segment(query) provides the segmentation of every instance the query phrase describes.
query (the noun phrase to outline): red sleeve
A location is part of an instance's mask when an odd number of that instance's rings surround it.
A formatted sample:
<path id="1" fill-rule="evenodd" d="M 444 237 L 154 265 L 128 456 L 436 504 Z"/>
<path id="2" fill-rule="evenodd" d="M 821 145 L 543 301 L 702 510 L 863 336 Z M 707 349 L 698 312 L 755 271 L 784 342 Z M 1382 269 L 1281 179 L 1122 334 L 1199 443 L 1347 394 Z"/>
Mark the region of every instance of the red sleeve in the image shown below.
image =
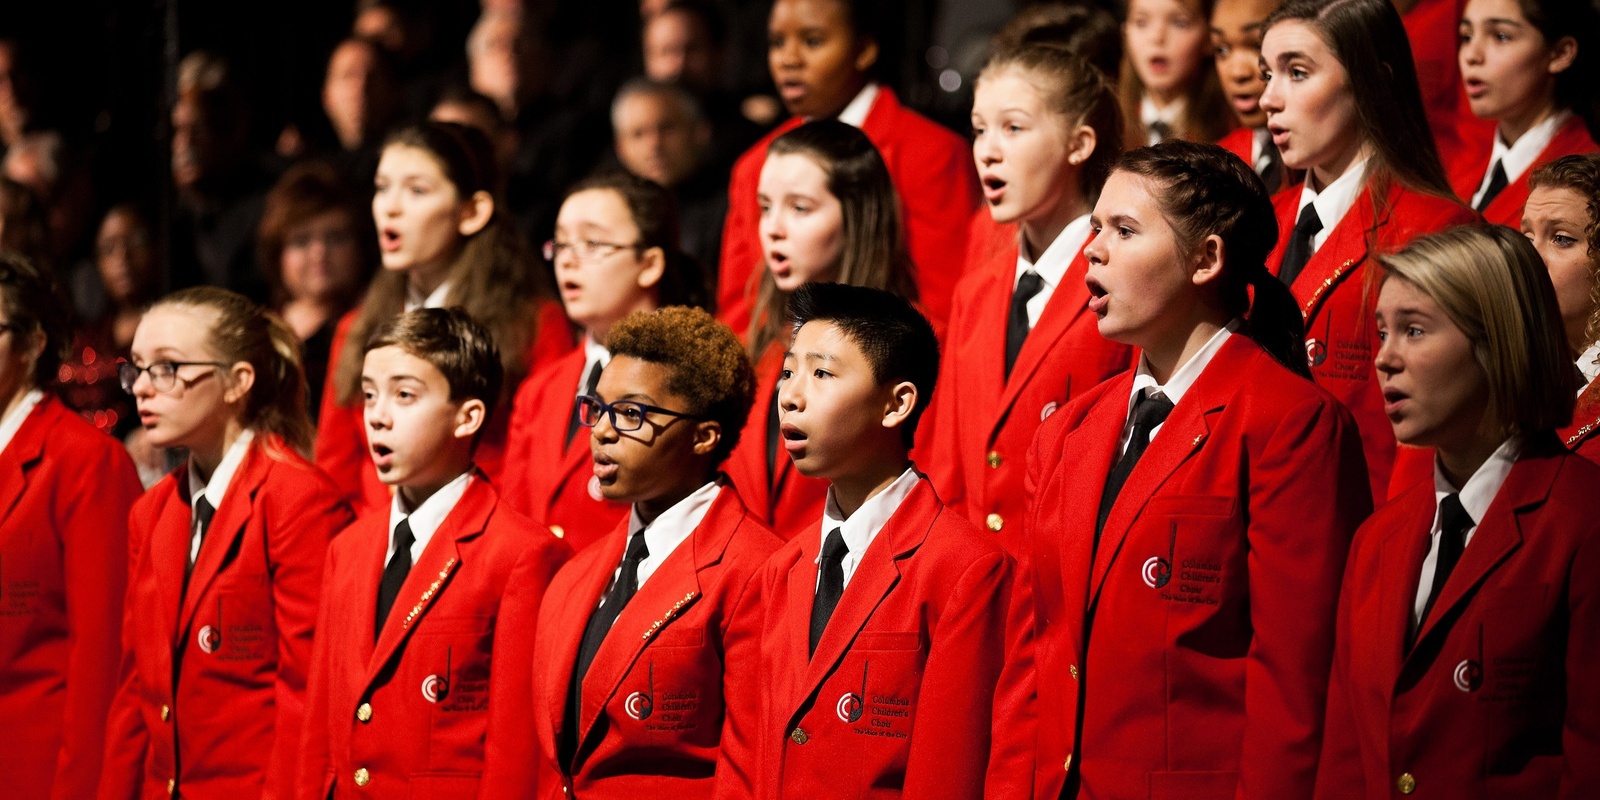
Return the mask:
<path id="1" fill-rule="evenodd" d="M 940 372 L 931 404 L 925 415 L 917 436 L 923 451 L 915 460 L 922 466 L 944 505 L 966 517 L 964 472 L 958 434 L 957 384 L 963 379 L 952 348 L 942 347 Z M 948 331 L 965 331 L 966 304 L 961 297 L 956 297 Z"/>
<path id="2" fill-rule="evenodd" d="M 60 496 L 67 504 L 60 514 L 70 649 L 66 674 L 63 737 L 52 788 L 52 798 L 80 798 L 93 796 L 105 753 L 107 713 L 116 692 L 121 639 L 120 632 L 128 573 L 128 514 L 143 490 L 131 460 L 119 443 L 105 438 L 94 455 L 84 459 L 74 486 L 61 488 Z"/>
<path id="3" fill-rule="evenodd" d="M 718 268 L 718 317 L 742 337 L 749 325 L 751 313 L 750 284 L 755 268 L 761 260 L 759 245 L 759 208 L 756 194 L 760 168 L 765 157 L 766 139 L 737 159 L 731 174 Z"/>
<path id="4" fill-rule="evenodd" d="M 1037 675 L 1035 669 L 1035 643 L 1031 556 L 1017 560 L 1009 588 L 1009 607 L 1006 631 L 1005 657 L 994 698 L 991 752 L 983 796 L 997 799 L 1030 797 L 1037 766 Z"/>
<path id="5" fill-rule="evenodd" d="M 295 771 L 296 789 L 293 795 L 298 800 L 327 800 L 327 773 L 330 768 L 329 741 L 329 693 L 328 682 L 331 678 L 330 648 L 339 643 L 330 642 L 331 636 L 315 636 L 307 675 L 305 709 Z M 322 593 L 318 600 L 316 631 L 330 631 L 334 629 L 330 624 L 333 605 L 340 599 L 328 593 Z M 326 549 L 324 576 L 339 575 L 336 545 Z"/>
<path id="6" fill-rule="evenodd" d="M 759 757 L 757 730 L 760 724 L 762 694 L 766 687 L 763 681 L 752 679 L 762 673 L 760 645 L 764 612 L 762 601 L 762 571 L 756 570 L 748 578 L 729 613 L 722 636 L 724 657 L 722 686 L 725 713 L 717 764 L 714 797 L 718 800 L 735 800 L 754 797 L 756 789 L 756 770 Z"/>
<path id="7" fill-rule="evenodd" d="M 1348 694 L 1349 680 L 1350 639 L 1353 632 L 1351 591 L 1355 582 L 1356 570 L 1363 562 L 1359 559 L 1360 547 L 1359 538 L 1344 579 L 1337 615 L 1335 648 L 1329 684 L 1323 738 L 1316 779 L 1315 798 L 1326 800 L 1365 796 L 1365 778 L 1359 743 L 1359 736 Z"/>
<path id="8" fill-rule="evenodd" d="M 538 467 L 531 462 L 532 446 L 532 432 L 537 428 L 536 399 L 539 393 L 539 382 L 530 379 L 522 382 L 513 397 L 500 477 L 498 483 L 501 489 L 500 501 L 521 514 L 532 516 L 543 511 L 535 512 L 532 508 L 532 494 L 528 473 Z"/>
<path id="9" fill-rule="evenodd" d="M 339 361 L 353 317 L 353 311 L 337 328 L 331 346 L 331 352 L 314 445 L 315 463 L 333 482 L 348 503 L 358 506 L 363 502 L 363 469 L 371 469 L 363 428 L 363 408 L 359 402 L 346 405 L 338 403 L 340 388 L 336 380 Z"/>
<path id="10" fill-rule="evenodd" d="M 122 613 L 121 660 L 117 671 L 116 688 L 106 720 L 105 753 L 97 796 L 99 800 L 131 800 L 137 797 L 144 780 L 144 771 L 149 736 L 139 709 L 140 690 L 136 668 L 133 611 L 130 576 L 139 574 L 154 521 L 153 517 L 160 509 L 153 494 L 146 494 L 143 501 L 135 504 L 128 516 L 127 572 L 123 580 L 128 584 Z"/>
<path id="11" fill-rule="evenodd" d="M 1008 587 L 1013 576 L 1011 559 L 998 549 L 975 559 L 953 584 L 930 631 L 929 652 L 918 694 L 923 699 L 917 712 L 916 731 L 907 759 L 903 796 L 909 797 L 982 797 L 990 752 L 995 692 L 1004 655 Z"/>
<path id="12" fill-rule="evenodd" d="M 1558 797 L 1564 800 L 1591 798 L 1600 781 L 1600 690 L 1593 679 L 1596 660 L 1600 657 L 1600 587 L 1600 537 L 1591 534 L 1576 548 L 1567 591 L 1566 705 L 1563 724 L 1562 745 L 1563 769 Z"/>
<path id="13" fill-rule="evenodd" d="M 965 269 L 968 231 L 980 195 L 971 151 L 960 138 L 939 129 L 940 141 L 929 141 L 934 146 L 915 148 L 914 158 L 905 163 L 896 182 L 905 211 L 909 250 L 915 265 L 920 301 L 936 329 L 943 329 L 950 315 L 952 294 Z"/>
<path id="14" fill-rule="evenodd" d="M 540 606 L 552 578 L 570 556 L 570 551 L 542 526 L 537 526 L 533 535 L 541 539 L 541 544 L 527 550 L 512 569 L 497 617 L 490 683 L 489 714 L 485 747 L 485 767 L 479 797 L 497 800 L 531 800 L 539 795 L 542 758 L 534 724 L 533 681 L 534 643 Z"/>
<path id="15" fill-rule="evenodd" d="M 1353 532 L 1371 511 L 1371 491 L 1354 419 L 1334 399 L 1324 396 L 1293 409 L 1279 422 L 1250 471 L 1247 518 L 1249 610 L 1254 633 L 1245 665 L 1245 727 L 1241 758 L 1241 797 L 1279 798 L 1301 796 L 1315 785 L 1333 649 L 1339 590 Z"/>
<path id="16" fill-rule="evenodd" d="M 274 697 L 276 718 L 274 740 L 267 771 L 272 785 L 267 788 L 268 796 L 293 797 L 298 750 L 305 723 L 305 691 L 310 665 L 327 547 L 333 536 L 353 521 L 353 514 L 344 500 L 332 492 L 321 491 L 307 496 L 294 498 L 288 507 L 266 510 L 285 514 L 283 518 L 273 520 L 267 538 L 276 629 L 278 634 L 278 659 Z M 289 480 L 304 479 L 290 475 Z"/>

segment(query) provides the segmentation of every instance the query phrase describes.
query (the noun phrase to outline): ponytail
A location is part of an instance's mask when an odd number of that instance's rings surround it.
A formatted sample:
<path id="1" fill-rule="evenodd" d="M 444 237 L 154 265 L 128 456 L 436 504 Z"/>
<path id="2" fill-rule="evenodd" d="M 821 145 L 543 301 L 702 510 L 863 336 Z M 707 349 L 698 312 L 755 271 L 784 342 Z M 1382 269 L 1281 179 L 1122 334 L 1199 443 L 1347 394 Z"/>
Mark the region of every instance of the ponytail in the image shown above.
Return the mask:
<path id="1" fill-rule="evenodd" d="M 306 406 L 306 387 L 300 344 L 292 330 L 278 317 L 241 295 L 218 287 L 201 286 L 178 291 L 157 302 L 157 306 L 181 306 L 214 311 L 216 318 L 206 336 L 207 343 L 221 360 L 229 363 L 246 362 L 254 368 L 255 379 L 246 399 L 241 424 L 259 433 L 275 435 L 300 453 L 309 453 L 313 432 Z"/>
<path id="2" fill-rule="evenodd" d="M 1248 335 L 1282 365 L 1301 376 L 1311 377 L 1304 342 L 1304 320 L 1297 302 L 1286 286 L 1264 266 L 1279 237 L 1276 216 L 1262 179 L 1238 158 L 1217 145 L 1171 140 L 1125 153 L 1115 169 L 1137 175 L 1159 184 L 1158 199 L 1163 213 L 1187 250 L 1196 247 L 1208 235 L 1221 237 L 1225 259 L 1219 289 L 1219 301 L 1230 314 L 1248 317 Z"/>

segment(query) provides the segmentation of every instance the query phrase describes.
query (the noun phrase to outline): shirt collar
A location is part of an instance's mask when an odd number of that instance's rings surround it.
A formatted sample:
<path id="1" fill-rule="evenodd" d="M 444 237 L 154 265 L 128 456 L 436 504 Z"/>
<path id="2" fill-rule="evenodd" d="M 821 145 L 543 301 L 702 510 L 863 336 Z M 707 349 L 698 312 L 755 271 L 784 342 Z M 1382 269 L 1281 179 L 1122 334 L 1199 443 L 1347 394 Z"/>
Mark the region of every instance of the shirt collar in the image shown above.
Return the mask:
<path id="1" fill-rule="evenodd" d="M 1053 289 L 1061 283 L 1065 273 L 1087 240 L 1090 226 L 1089 215 L 1085 214 L 1069 222 L 1040 256 L 1038 262 L 1029 262 L 1023 253 L 1021 233 L 1018 233 L 1018 259 L 1014 282 L 1030 269 L 1039 274 L 1045 284 Z"/>
<path id="2" fill-rule="evenodd" d="M 16 408 L 0 420 L 0 453 L 3 453 L 32 411 L 43 400 L 43 392 L 38 389 L 32 389 L 24 395 Z"/>
<path id="3" fill-rule="evenodd" d="M 1578 368 L 1585 378 L 1584 387 L 1579 390 L 1580 397 L 1600 373 L 1600 364 L 1595 363 L 1600 357 L 1600 340 L 1589 346 L 1579 357 L 1576 363 Z"/>
<path id="4" fill-rule="evenodd" d="M 1177 99 L 1163 108 L 1158 106 L 1149 95 L 1145 93 L 1140 102 L 1140 120 L 1147 127 L 1156 122 L 1163 122 L 1175 128 L 1177 119 L 1184 112 L 1186 105 L 1186 100 L 1182 98 Z"/>
<path id="5" fill-rule="evenodd" d="M 834 491 L 831 485 L 827 493 L 821 532 L 823 543 L 831 531 L 838 527 L 848 550 L 846 558 L 858 562 L 860 557 L 918 483 L 920 477 L 915 468 L 911 466 L 886 488 L 866 500 L 847 520 L 837 505 Z"/>
<path id="6" fill-rule="evenodd" d="M 1252 129 L 1252 138 L 1251 161 L 1252 166 L 1258 170 L 1263 166 L 1260 162 L 1264 151 L 1271 139 L 1271 132 L 1266 126 Z"/>
<path id="7" fill-rule="evenodd" d="M 1353 164 L 1338 178 L 1318 192 L 1312 188 L 1309 175 L 1303 185 L 1296 215 L 1308 205 L 1314 205 L 1323 227 L 1317 236 L 1324 238 L 1336 227 L 1354 203 L 1360 191 L 1365 185 L 1367 159 Z"/>
<path id="8" fill-rule="evenodd" d="M 862 89 L 840 113 L 837 119 L 859 129 L 864 123 L 879 92 L 879 87 L 877 83 L 869 82 Z"/>
<path id="9" fill-rule="evenodd" d="M 406 287 L 406 298 L 403 309 L 408 312 L 420 308 L 440 308 L 444 307 L 452 285 L 447 281 L 441 284 L 425 297 L 413 286 L 408 281 Z"/>
<path id="10" fill-rule="evenodd" d="M 469 469 L 437 491 L 415 509 L 408 512 L 400 492 L 396 491 L 393 495 L 389 525 L 390 539 L 389 553 L 393 554 L 394 530 L 401 521 L 408 521 L 415 541 L 412 547 L 412 553 L 420 553 L 425 550 L 428 542 L 463 496 L 473 480 L 473 472 Z"/>
<path id="11" fill-rule="evenodd" d="M 1128 402 L 1128 416 L 1132 414 L 1134 406 L 1142 391 L 1149 390 L 1163 394 L 1175 407 L 1233 333 L 1238 330 L 1242 323 L 1237 317 L 1221 329 L 1198 351 L 1187 361 L 1175 370 L 1164 385 L 1157 383 L 1149 367 L 1147 358 L 1142 352 Z"/>
<path id="12" fill-rule="evenodd" d="M 233 476 L 242 462 L 254 437 L 253 430 L 246 428 L 236 439 L 226 452 L 208 480 L 201 479 L 192 456 L 189 460 L 188 475 L 191 503 L 203 496 L 214 509 L 220 509 L 223 498 Z"/>
<path id="13" fill-rule="evenodd" d="M 641 520 L 636 503 L 630 512 L 629 533 L 630 538 L 642 529 L 649 556 L 639 564 L 638 579 L 641 584 L 679 546 L 686 541 L 701 523 L 722 490 L 718 482 L 712 480 L 664 511 L 647 525 Z"/>
<path id="14" fill-rule="evenodd" d="M 1436 507 L 1450 494 L 1457 494 L 1464 509 L 1472 518 L 1474 527 L 1483 520 L 1485 514 L 1523 449 L 1524 441 L 1521 436 L 1513 436 L 1501 444 L 1497 449 L 1474 473 L 1459 490 L 1452 485 L 1441 469 L 1435 456 L 1434 475 Z M 1436 517 L 1434 528 L 1438 525 Z"/>
<path id="15" fill-rule="evenodd" d="M 1509 181 L 1515 181 L 1529 169 L 1553 139 L 1556 133 L 1572 115 L 1569 110 L 1561 110 L 1548 116 L 1528 130 L 1514 143 L 1507 145 L 1496 131 L 1489 169 L 1491 173 L 1494 162 L 1500 161 Z M 1487 187 L 1487 173 L 1483 185 Z"/>
<path id="16" fill-rule="evenodd" d="M 609 362 L 610 354 L 606 347 L 602 345 L 590 335 L 584 335 L 585 367 L 599 362 L 603 369 Z"/>

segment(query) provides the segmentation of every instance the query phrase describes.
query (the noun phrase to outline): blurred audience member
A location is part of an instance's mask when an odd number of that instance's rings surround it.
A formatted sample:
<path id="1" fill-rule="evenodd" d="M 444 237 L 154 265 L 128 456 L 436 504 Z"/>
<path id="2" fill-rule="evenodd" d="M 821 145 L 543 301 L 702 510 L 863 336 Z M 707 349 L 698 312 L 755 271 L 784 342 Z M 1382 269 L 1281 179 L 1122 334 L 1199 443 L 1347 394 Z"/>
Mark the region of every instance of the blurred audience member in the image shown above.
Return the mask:
<path id="1" fill-rule="evenodd" d="M 480 130 L 490 140 L 502 176 L 510 174 L 520 146 L 518 132 L 503 117 L 496 103 L 486 96 L 467 87 L 456 86 L 446 89 L 429 114 L 429 120 L 455 123 Z M 507 187 L 501 186 L 496 189 L 497 196 L 505 197 Z M 520 209 L 514 201 L 510 201 L 514 214 Z"/>
<path id="2" fill-rule="evenodd" d="M 724 220 L 727 209 L 728 168 L 711 160 L 712 130 L 693 97 L 682 87 L 639 78 L 624 85 L 613 103 L 611 113 L 617 159 L 627 171 L 671 189 L 679 207 L 681 248 L 694 258 L 714 289 Z"/>
<path id="3" fill-rule="evenodd" d="M 48 232 L 48 246 L 40 260 L 53 266 L 59 283 L 67 288 L 79 314 L 87 318 L 102 313 L 105 301 L 93 268 L 88 231 L 94 203 L 92 181 L 87 161 L 57 131 L 35 131 L 26 133 L 6 153 L 3 166 L 4 176 L 30 188 L 43 210 Z"/>
<path id="4" fill-rule="evenodd" d="M 397 110 L 394 77 L 387 55 L 376 43 L 358 38 L 351 38 L 338 43 L 330 56 L 322 92 L 322 105 L 342 149 L 348 152 L 373 150 L 394 119 Z"/>
<path id="5" fill-rule="evenodd" d="M 258 260 L 272 290 L 272 305 L 303 343 L 303 360 L 307 381 L 309 410 L 314 420 L 318 411 L 336 322 L 354 305 L 376 262 L 376 234 L 362 202 L 348 190 L 339 171 L 330 165 L 312 161 L 288 170 L 267 196 L 257 240 Z"/>
<path id="6" fill-rule="evenodd" d="M 48 265 L 49 261 L 48 232 L 45 213 L 35 194 L 29 187 L 7 177 L 0 176 L 0 250 L 21 254 L 34 263 Z"/>
<path id="7" fill-rule="evenodd" d="M 0 151 L 10 147 L 19 141 L 27 127 L 32 109 L 31 94 L 32 85 L 26 72 L 19 63 L 18 52 L 20 43 L 11 39 L 0 39 Z"/>
<path id="8" fill-rule="evenodd" d="M 694 95 L 712 130 L 711 152 L 718 155 L 730 169 L 732 161 L 765 133 L 766 124 L 758 124 L 747 117 L 739 94 L 728 90 L 724 79 L 725 27 L 715 9 L 697 0 L 671 0 L 656 14 L 644 16 L 643 41 L 644 75 L 650 80 L 681 85 Z M 769 122 L 775 114 L 765 116 Z"/>
<path id="9" fill-rule="evenodd" d="M 243 94 L 230 81 L 216 87 L 196 86 L 182 92 L 172 111 L 171 171 L 180 198 L 173 223 L 171 281 L 174 287 L 207 284 L 231 289 L 259 301 L 266 300 L 267 286 L 253 258 L 253 242 L 260 217 L 266 177 L 247 149 L 248 111 Z"/>

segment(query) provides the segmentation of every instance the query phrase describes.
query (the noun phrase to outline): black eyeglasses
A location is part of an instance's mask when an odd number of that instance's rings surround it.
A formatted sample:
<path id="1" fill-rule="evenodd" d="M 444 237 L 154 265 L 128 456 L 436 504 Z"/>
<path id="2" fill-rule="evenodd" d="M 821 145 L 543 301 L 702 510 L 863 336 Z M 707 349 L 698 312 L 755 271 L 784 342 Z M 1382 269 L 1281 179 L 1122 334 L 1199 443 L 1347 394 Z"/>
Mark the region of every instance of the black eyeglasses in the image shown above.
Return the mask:
<path id="1" fill-rule="evenodd" d="M 118 365 L 118 375 L 121 386 L 127 392 L 132 394 L 140 373 L 148 373 L 152 385 L 157 391 L 164 392 L 172 390 L 176 383 L 178 368 L 189 366 L 205 366 L 225 368 L 231 365 L 220 362 L 195 362 L 161 361 L 143 367 L 139 367 L 127 362 Z"/>
<path id="2" fill-rule="evenodd" d="M 581 395 L 575 401 L 580 423 L 587 427 L 595 427 L 603 415 L 609 415 L 611 427 L 619 432 L 629 432 L 641 430 L 649 414 L 654 413 L 679 418 L 703 421 L 705 417 L 676 411 L 633 401 L 619 401 L 607 404 L 592 395 Z"/>

